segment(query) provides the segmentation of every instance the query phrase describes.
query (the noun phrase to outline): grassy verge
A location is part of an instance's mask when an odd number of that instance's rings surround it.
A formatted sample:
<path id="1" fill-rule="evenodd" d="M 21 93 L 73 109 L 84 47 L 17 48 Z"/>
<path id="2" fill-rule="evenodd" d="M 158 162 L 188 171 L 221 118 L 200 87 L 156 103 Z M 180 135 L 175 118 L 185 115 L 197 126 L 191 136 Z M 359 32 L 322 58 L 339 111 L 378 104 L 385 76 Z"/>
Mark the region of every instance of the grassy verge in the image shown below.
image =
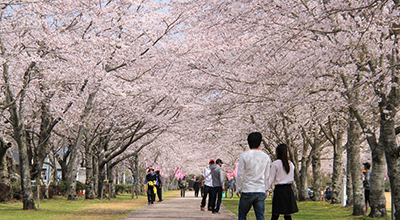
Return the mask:
<path id="1" fill-rule="evenodd" d="M 51 219 L 66 220 L 90 219 L 103 220 L 119 219 L 129 214 L 130 212 L 147 205 L 147 197 L 141 196 L 137 199 L 132 199 L 130 194 L 125 194 L 116 196 L 118 198 L 109 200 L 105 199 L 101 200 L 97 199 L 93 200 L 85 200 L 84 196 L 80 196 L 77 201 L 69 201 L 64 197 L 55 197 L 52 199 L 40 201 L 40 208 L 37 210 L 22 210 L 22 203 L 18 202 L 3 204 L 5 203 L 0 204 L 0 220 L 12 220 L 10 219 L 26 220 Z M 178 196 L 179 196 L 179 191 L 170 191 L 162 195 L 164 200 Z"/>
<path id="2" fill-rule="evenodd" d="M 318 220 L 336 220 L 340 219 L 351 220 L 355 220 L 370 219 L 369 217 L 357 216 L 352 216 L 352 208 L 348 208 L 346 207 L 342 208 L 340 204 L 332 204 L 326 203 L 324 206 L 323 202 L 308 201 L 306 202 L 298 202 L 299 212 L 292 215 L 292 219 L 297 220 L 311 220 L 309 219 Z M 239 198 L 235 196 L 233 199 L 225 198 L 222 201 L 226 208 L 228 208 L 232 212 L 237 215 L 238 211 Z M 272 203 L 271 198 L 267 198 L 265 205 L 265 219 L 271 219 L 272 211 Z M 248 220 L 255 220 L 255 214 L 252 208 L 247 217 Z M 383 218 L 374 218 L 377 219 L 385 219 Z M 388 216 L 390 216 L 390 212 L 388 212 Z M 282 215 L 279 219 L 283 219 Z"/>

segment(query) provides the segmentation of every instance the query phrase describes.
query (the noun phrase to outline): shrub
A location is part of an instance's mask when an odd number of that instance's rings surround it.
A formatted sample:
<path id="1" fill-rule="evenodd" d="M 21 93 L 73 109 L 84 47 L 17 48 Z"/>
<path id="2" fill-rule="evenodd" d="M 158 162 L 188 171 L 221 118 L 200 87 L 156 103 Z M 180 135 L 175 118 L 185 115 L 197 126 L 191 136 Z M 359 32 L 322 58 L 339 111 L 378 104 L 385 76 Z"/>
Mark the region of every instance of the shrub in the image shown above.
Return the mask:
<path id="1" fill-rule="evenodd" d="M 116 184 L 114 185 L 115 189 L 115 193 L 118 194 L 118 192 L 123 193 L 131 193 L 132 189 L 132 184 Z"/>
<path id="2" fill-rule="evenodd" d="M 13 191 L 13 193 L 21 194 L 19 193 L 21 193 L 21 189 L 20 182 L 16 181 L 18 182 L 13 182 L 11 186 Z"/>
<path id="3" fill-rule="evenodd" d="M 54 193 L 54 195 L 61 195 L 61 187 L 59 186 L 50 185 L 49 187 L 49 191 L 51 188 Z"/>
<path id="4" fill-rule="evenodd" d="M 61 181 L 57 182 L 58 189 L 61 193 L 63 195 L 67 193 L 69 185 L 67 181 Z M 81 190 L 85 190 L 86 185 L 78 181 L 76 181 L 76 190 L 77 192 Z"/>
<path id="5" fill-rule="evenodd" d="M 76 181 L 76 190 L 77 192 L 81 190 L 85 190 L 86 186 L 86 185 L 78 181 Z"/>
<path id="6" fill-rule="evenodd" d="M 69 185 L 67 181 L 59 181 L 58 183 L 57 181 L 57 186 L 61 188 L 60 189 L 62 195 L 66 194 L 66 193 L 68 189 L 68 185 Z"/>

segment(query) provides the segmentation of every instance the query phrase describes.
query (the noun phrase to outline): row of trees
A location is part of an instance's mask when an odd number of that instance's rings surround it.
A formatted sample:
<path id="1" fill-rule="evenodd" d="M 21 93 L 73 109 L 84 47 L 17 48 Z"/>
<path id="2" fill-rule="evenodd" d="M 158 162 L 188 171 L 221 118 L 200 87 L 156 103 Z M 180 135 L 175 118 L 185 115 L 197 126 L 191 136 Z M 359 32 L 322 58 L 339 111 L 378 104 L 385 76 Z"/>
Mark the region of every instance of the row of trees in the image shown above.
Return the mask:
<path id="1" fill-rule="evenodd" d="M 51 155 L 64 167 L 66 177 L 71 183 L 70 199 L 77 198 L 73 193 L 74 179 L 79 163 L 86 167 L 89 189 L 94 188 L 93 177 L 99 171 L 98 186 L 103 178 L 105 170 L 110 171 L 130 159 L 146 157 L 149 164 L 157 163 L 165 167 L 181 166 L 188 173 L 195 173 L 206 164 L 209 158 L 221 158 L 233 167 L 241 152 L 247 149 L 245 138 L 250 131 L 258 130 L 265 134 L 265 150 L 273 156 L 276 143 L 285 142 L 291 147 L 291 159 L 296 163 L 296 184 L 300 201 L 308 198 L 307 175 L 312 167 L 315 197 L 320 199 L 323 159 L 327 157 L 333 158 L 332 171 L 333 201 L 338 203 L 343 164 L 343 154 L 347 152 L 348 204 L 353 205 L 354 215 L 362 215 L 365 211 L 362 188 L 360 146 L 369 148 L 372 160 L 371 217 L 386 216 L 383 180 L 386 169 L 390 180 L 394 206 L 400 210 L 399 165 L 399 149 L 397 145 L 397 109 L 399 105 L 398 1 L 315 0 L 197 1 L 127 1 L 62 1 L 40 2 L 20 1 L 0 5 L 2 11 L 0 37 L 2 73 L 2 91 L 1 108 L 3 119 L 1 126 L 5 140 L 12 141 L 19 149 L 22 184 L 24 192 L 24 209 L 34 208 L 29 179 L 35 179 L 45 157 Z M 139 167 L 137 159 L 130 167 Z M 88 199 L 96 194 L 88 193 Z"/>
<path id="2" fill-rule="evenodd" d="M 397 142 L 398 127 L 397 110 L 399 106 L 399 44 L 399 1 L 303 1 L 288 1 L 242 1 L 184 2 L 179 5 L 183 8 L 190 8 L 195 10 L 182 26 L 189 47 L 179 48 L 179 59 L 184 67 L 209 89 L 202 97 L 209 104 L 204 109 L 208 114 L 207 120 L 213 122 L 209 138 L 216 132 L 221 146 L 244 143 L 245 135 L 254 130 L 262 130 L 266 135 L 266 151 L 273 155 L 273 146 L 280 142 L 285 142 L 291 146 L 291 157 L 297 166 L 296 180 L 300 200 L 307 197 L 307 174 L 311 165 L 314 179 L 314 192 L 321 192 L 321 158 L 328 155 L 323 151 L 328 145 L 333 153 L 333 174 L 334 202 L 338 201 L 340 179 L 342 174 L 342 154 L 347 153 L 347 175 L 350 194 L 348 204 L 353 205 L 353 214 L 362 216 L 365 212 L 363 197 L 360 146 L 365 146 L 370 150 L 372 165 L 371 217 L 387 216 L 384 194 L 384 176 L 387 169 L 390 181 L 394 207 L 398 210 L 400 205 L 399 172 L 400 152 Z M 192 81 L 193 88 L 199 89 L 204 86 Z M 395 216 L 400 219 L 400 213 L 396 211 Z"/>
<path id="3" fill-rule="evenodd" d="M 160 72 L 159 57 L 154 55 L 162 51 L 158 44 L 180 20 L 179 15 L 166 17 L 163 3 L 155 2 L 144 2 L 132 3 L 121 1 L 52 1 L 48 2 L 13 1 L 0 4 L 1 11 L 0 52 L 1 72 L 2 76 L 1 91 L 2 138 L 1 161 L 2 172 L 7 173 L 6 152 L 9 142 L 18 147 L 19 159 L 18 163 L 23 197 L 23 209 L 35 209 L 31 186 L 31 179 L 40 182 L 42 167 L 46 158 L 50 158 L 53 167 L 58 163 L 62 166 L 62 179 L 69 182 L 68 199 L 76 200 L 76 176 L 79 165 L 86 168 L 86 199 L 92 199 L 101 195 L 102 185 L 106 177 L 111 181 L 113 168 L 128 158 L 135 158 L 134 163 L 138 169 L 138 155 L 166 130 L 179 114 L 178 102 L 173 96 L 169 95 Z M 9 185 L 9 174 L 5 174 L 1 181 Z M 132 172 L 138 180 L 138 172 Z"/>

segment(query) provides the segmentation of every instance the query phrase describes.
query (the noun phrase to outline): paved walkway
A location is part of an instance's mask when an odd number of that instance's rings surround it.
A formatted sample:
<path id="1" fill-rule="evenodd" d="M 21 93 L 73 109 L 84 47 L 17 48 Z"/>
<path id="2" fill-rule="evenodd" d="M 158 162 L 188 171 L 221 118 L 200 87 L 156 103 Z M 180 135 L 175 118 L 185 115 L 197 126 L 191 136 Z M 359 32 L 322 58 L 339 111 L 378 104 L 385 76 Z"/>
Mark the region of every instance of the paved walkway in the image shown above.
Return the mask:
<path id="1" fill-rule="evenodd" d="M 152 205 L 148 205 L 138 210 L 132 212 L 126 217 L 122 220 L 158 220 L 162 219 L 177 220 L 186 220 L 184 219 L 192 220 L 196 219 L 213 220 L 236 220 L 238 217 L 227 209 L 221 204 L 220 214 L 214 214 L 210 211 L 201 211 L 200 209 L 201 197 L 194 197 L 194 191 L 186 191 L 186 197 L 178 197 L 166 200 L 162 202 L 156 202 Z"/>

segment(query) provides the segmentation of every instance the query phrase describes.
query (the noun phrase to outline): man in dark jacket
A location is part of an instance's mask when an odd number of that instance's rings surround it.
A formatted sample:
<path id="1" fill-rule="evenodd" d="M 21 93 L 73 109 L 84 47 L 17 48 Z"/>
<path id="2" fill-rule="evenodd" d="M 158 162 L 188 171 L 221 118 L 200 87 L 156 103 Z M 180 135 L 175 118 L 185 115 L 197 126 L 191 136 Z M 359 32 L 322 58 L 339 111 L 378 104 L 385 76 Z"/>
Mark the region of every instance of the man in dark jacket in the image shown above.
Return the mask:
<path id="1" fill-rule="evenodd" d="M 155 174 L 157 179 L 157 194 L 159 201 L 157 202 L 161 202 L 163 201 L 162 196 L 162 178 L 160 174 L 160 172 L 158 169 L 156 172 L 155 170 Z"/>
<path id="2" fill-rule="evenodd" d="M 200 184 L 199 179 L 195 179 L 197 180 L 195 181 L 193 186 L 195 193 L 195 197 L 198 197 L 200 186 Z"/>
<path id="3" fill-rule="evenodd" d="M 213 185 L 212 194 L 212 198 L 211 196 L 212 201 L 210 201 L 210 205 L 213 209 L 212 212 L 214 214 L 220 214 L 220 212 L 219 212 L 222 199 L 222 193 L 224 189 L 224 176 L 222 168 L 221 168 L 223 163 L 221 159 L 217 159 L 215 164 L 211 167 L 212 181 Z"/>

